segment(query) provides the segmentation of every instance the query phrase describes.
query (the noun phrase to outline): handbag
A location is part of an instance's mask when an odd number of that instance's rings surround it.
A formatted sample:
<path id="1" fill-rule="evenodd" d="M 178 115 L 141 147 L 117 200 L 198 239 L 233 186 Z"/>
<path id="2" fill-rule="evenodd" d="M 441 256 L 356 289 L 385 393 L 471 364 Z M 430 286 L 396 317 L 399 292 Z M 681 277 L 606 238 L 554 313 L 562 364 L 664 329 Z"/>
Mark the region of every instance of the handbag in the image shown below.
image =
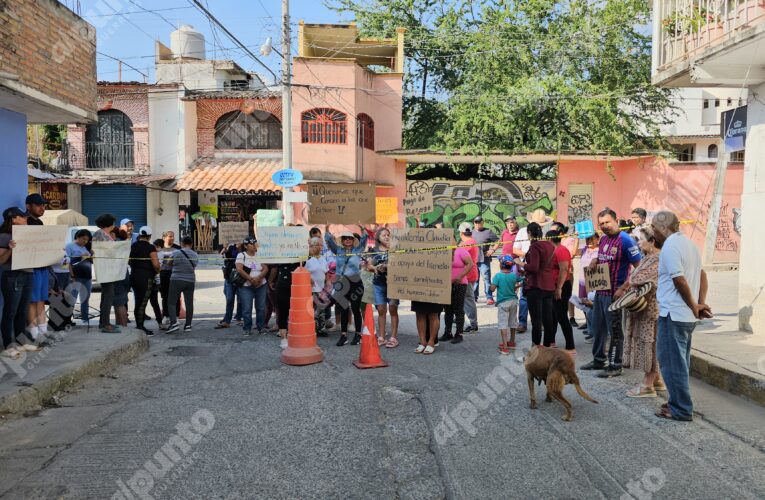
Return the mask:
<path id="1" fill-rule="evenodd" d="M 92 261 L 89 259 L 84 259 L 81 257 L 73 257 L 70 264 L 74 277 L 80 279 L 92 279 Z"/>
<path id="2" fill-rule="evenodd" d="M 245 278 L 241 276 L 236 267 L 231 269 L 228 277 L 228 281 L 231 285 L 235 287 L 239 287 L 243 286 L 246 282 Z M 252 269 L 243 265 L 243 271 L 249 275 Z"/>

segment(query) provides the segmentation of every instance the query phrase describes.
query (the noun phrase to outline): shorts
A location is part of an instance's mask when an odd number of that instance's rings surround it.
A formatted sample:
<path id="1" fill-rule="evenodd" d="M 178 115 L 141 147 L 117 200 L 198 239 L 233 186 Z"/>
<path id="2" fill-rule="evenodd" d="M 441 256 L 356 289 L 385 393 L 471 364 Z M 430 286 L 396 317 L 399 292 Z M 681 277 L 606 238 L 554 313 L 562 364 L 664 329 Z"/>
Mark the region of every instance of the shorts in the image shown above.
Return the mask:
<path id="1" fill-rule="evenodd" d="M 31 303 L 47 301 L 49 296 L 49 283 L 48 268 L 33 269 L 33 282 L 32 291 L 30 299 Z"/>
<path id="2" fill-rule="evenodd" d="M 391 299 L 387 297 L 387 285 L 373 284 L 374 294 L 374 305 L 378 306 L 388 304 L 396 306 L 400 305 L 398 299 Z"/>
<path id="3" fill-rule="evenodd" d="M 497 305 L 498 329 L 514 329 L 519 327 L 518 319 L 518 299 L 511 299 L 503 302 Z"/>

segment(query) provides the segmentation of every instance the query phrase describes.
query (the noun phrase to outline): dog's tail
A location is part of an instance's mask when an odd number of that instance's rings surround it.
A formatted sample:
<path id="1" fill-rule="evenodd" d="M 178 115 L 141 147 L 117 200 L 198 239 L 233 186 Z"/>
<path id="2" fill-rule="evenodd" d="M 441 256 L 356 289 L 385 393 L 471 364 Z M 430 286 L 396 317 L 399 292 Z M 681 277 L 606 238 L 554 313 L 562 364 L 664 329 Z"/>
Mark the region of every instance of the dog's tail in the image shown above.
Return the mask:
<path id="1" fill-rule="evenodd" d="M 578 394 L 583 398 L 593 403 L 598 404 L 598 401 L 594 399 L 585 392 L 581 386 L 578 377 L 576 377 L 572 382 L 575 387 Z"/>

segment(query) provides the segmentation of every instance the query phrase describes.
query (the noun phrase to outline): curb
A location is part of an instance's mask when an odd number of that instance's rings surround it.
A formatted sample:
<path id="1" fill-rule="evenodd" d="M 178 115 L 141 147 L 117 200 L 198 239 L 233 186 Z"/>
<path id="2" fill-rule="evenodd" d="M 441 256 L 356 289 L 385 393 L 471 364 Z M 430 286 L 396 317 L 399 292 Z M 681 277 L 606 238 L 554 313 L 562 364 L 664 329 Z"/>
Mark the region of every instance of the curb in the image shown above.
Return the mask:
<path id="1" fill-rule="evenodd" d="M 696 354 L 692 352 L 691 356 L 690 375 L 718 388 L 735 395 L 740 396 L 762 406 L 765 406 L 765 381 L 754 377 L 733 368 L 734 364 L 730 366 L 724 361 L 703 355 Z"/>
<path id="2" fill-rule="evenodd" d="M 22 388 L 15 394 L 0 398 L 0 415 L 17 414 L 30 409 L 40 407 L 53 396 L 57 393 L 85 380 L 99 375 L 135 358 L 149 348 L 148 338 L 143 334 L 134 334 L 136 338 L 132 342 L 115 348 L 94 358 L 85 360 L 82 364 L 72 369 L 53 374 L 29 386 Z"/>

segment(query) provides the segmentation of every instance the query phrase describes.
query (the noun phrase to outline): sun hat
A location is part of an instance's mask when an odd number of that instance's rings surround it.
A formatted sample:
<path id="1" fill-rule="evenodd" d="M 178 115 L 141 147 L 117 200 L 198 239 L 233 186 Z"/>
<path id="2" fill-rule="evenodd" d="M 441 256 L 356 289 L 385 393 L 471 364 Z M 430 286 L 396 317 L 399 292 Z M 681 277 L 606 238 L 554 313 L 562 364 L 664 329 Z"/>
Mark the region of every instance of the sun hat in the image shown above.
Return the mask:
<path id="1" fill-rule="evenodd" d="M 553 218 L 547 215 L 544 209 L 540 208 L 526 213 L 526 218 L 529 223 L 534 222 L 538 223 L 541 227 L 553 223 Z"/>
<path id="2" fill-rule="evenodd" d="M 351 238 L 355 241 L 353 246 L 355 247 L 359 245 L 359 239 L 352 232 L 348 231 L 343 231 L 338 235 L 336 236 L 336 240 L 337 244 L 342 246 L 342 239 L 345 238 Z"/>

